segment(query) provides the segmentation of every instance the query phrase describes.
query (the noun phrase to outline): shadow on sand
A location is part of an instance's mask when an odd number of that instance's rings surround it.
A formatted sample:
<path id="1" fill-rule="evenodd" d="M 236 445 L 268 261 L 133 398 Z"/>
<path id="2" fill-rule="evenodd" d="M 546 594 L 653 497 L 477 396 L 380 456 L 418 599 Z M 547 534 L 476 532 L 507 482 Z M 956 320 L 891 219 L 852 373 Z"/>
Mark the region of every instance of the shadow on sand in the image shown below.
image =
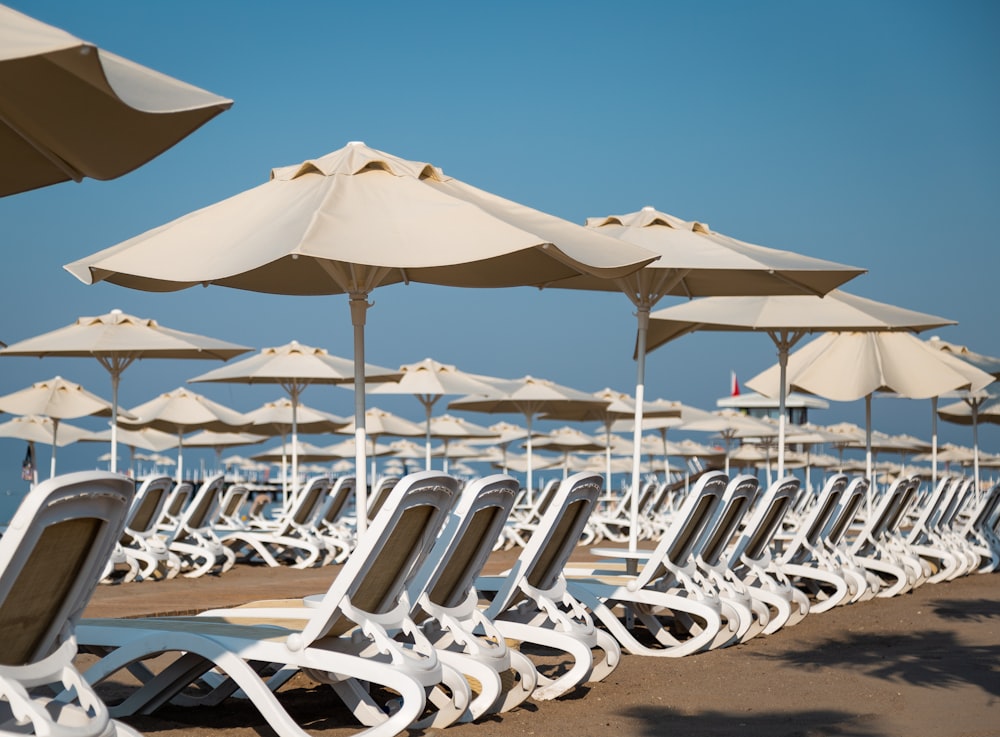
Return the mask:
<path id="1" fill-rule="evenodd" d="M 730 737 L 734 735 L 766 735 L 770 737 L 826 737 L 836 735 L 840 737 L 880 737 L 880 733 L 871 726 L 859 721 L 857 716 L 842 711 L 818 710 L 737 713 L 714 711 L 704 711 L 686 716 L 668 708 L 644 707 L 628 712 L 627 717 L 643 722 L 642 731 L 633 734 L 654 737 L 669 735 L 673 737 Z"/>
<path id="2" fill-rule="evenodd" d="M 859 634 L 847 637 L 826 639 L 805 650 L 774 656 L 762 655 L 758 657 L 775 657 L 802 669 L 815 670 L 825 667 L 843 667 L 875 677 L 922 687 L 945 688 L 964 684 L 973 685 L 994 696 L 1000 696 L 1000 645 L 969 645 L 959 642 L 954 633 L 946 631 L 926 631 L 914 633 L 881 635 Z"/>

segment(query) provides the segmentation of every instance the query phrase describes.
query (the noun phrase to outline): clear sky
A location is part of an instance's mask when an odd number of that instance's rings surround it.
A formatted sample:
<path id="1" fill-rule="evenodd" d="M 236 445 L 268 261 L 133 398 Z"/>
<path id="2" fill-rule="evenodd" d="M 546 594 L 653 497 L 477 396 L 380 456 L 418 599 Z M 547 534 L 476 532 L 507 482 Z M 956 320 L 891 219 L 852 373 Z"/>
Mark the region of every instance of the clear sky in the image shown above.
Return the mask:
<path id="1" fill-rule="evenodd" d="M 263 182 L 271 169 L 325 154 L 354 139 L 399 156 L 428 162 L 473 185 L 581 224 L 589 216 L 629 213 L 648 205 L 744 240 L 864 267 L 870 272 L 847 285 L 847 291 L 960 321 L 936 334 L 989 355 L 1000 355 L 996 309 L 997 240 L 993 219 L 1000 196 L 1000 4 L 984 1 L 700 2 L 255 2 L 13 1 L 7 4 L 137 62 L 234 100 L 235 106 L 147 165 L 113 182 L 68 183 L 0 199 L 5 278 L 0 293 L 0 340 L 11 343 L 115 308 L 177 328 L 260 348 L 296 340 L 350 357 L 352 331 L 344 296 L 292 298 L 213 288 L 152 295 L 107 284 L 83 286 L 62 265 Z M 608 387 L 631 392 L 635 383 L 633 308 L 623 295 L 523 289 L 476 291 L 413 285 L 377 289 L 368 318 L 367 359 L 391 367 L 429 357 L 478 373 L 507 377 L 535 374 L 588 392 Z M 646 396 L 675 399 L 707 409 L 728 392 L 730 371 L 745 380 L 775 362 L 774 347 L 765 335 L 709 334 L 687 336 L 649 354 Z M 0 395 L 60 374 L 109 399 L 108 374 L 89 359 L 0 359 Z M 212 362 L 144 361 L 124 372 L 122 406 L 135 406 L 215 366 Z M 930 438 L 930 403 L 877 397 L 873 412 L 877 429 Z M 191 388 L 243 412 L 282 395 L 281 389 L 201 384 Z M 303 394 L 304 403 L 343 415 L 352 413 L 353 393 L 339 388 L 311 387 Z M 0 489 L 18 488 L 23 441 L 0 440 Z M 93 467 L 104 446 L 82 444 L 59 449 L 60 470 Z M 820 423 L 864 421 L 863 403 L 836 404 L 812 417 Z M 418 419 L 423 409 L 410 397 L 370 397 L 372 404 Z M 941 424 L 942 440 L 971 443 L 969 428 Z M 998 451 L 996 427 L 980 432 L 984 447 Z M 481 425 L 513 417 L 466 414 Z M 39 467 L 47 473 L 48 447 L 39 447 Z M 73 423 L 96 429 L 103 421 L 87 418 Z"/>

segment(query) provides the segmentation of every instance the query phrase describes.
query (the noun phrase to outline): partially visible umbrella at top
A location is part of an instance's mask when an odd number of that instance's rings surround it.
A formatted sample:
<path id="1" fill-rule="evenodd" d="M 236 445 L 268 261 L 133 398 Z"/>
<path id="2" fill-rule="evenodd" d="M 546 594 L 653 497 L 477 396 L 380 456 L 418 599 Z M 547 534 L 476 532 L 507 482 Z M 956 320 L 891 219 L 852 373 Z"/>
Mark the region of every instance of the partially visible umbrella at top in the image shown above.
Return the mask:
<path id="1" fill-rule="evenodd" d="M 75 357 L 96 358 L 111 376 L 112 394 L 111 453 L 111 472 L 116 471 L 119 389 L 121 375 L 135 360 L 151 358 L 198 360 L 226 360 L 251 350 L 246 347 L 191 333 L 165 328 L 153 319 L 135 317 L 115 309 L 105 315 L 81 317 L 68 326 L 18 342 L 0 351 L 0 356 Z"/>
<path id="2" fill-rule="evenodd" d="M 0 161 L 0 197 L 71 180 L 79 182 L 85 177 L 106 181 L 128 173 L 160 154 L 233 105 L 231 101 L 135 63 L 10 8 L 0 5 Z"/>
<path id="3" fill-rule="evenodd" d="M 356 467 L 360 507 L 366 507 L 364 332 L 370 292 L 382 285 L 413 282 L 470 287 L 544 286 L 584 272 L 602 278 L 623 277 L 657 258 L 656 254 L 467 185 L 428 163 L 409 161 L 355 142 L 328 155 L 271 171 L 270 181 L 65 266 L 84 283 L 106 281 L 146 291 L 167 291 L 212 284 L 266 293 L 307 295 L 348 294 L 354 331 Z M 358 514 L 360 532 L 366 527 L 366 514 Z"/>

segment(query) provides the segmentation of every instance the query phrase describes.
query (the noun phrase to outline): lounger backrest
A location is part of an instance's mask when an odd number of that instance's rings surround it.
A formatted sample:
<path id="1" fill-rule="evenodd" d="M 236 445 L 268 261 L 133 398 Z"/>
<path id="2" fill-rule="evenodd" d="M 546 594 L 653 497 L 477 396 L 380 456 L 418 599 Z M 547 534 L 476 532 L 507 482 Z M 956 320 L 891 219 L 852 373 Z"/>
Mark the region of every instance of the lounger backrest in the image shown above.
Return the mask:
<path id="1" fill-rule="evenodd" d="M 973 531 L 980 531 L 986 526 L 996 510 L 1000 507 L 1000 485 L 994 485 L 985 494 L 982 500 L 970 517 L 963 532 L 966 534 Z"/>
<path id="2" fill-rule="evenodd" d="M 393 476 L 384 476 L 377 483 L 373 494 L 368 506 L 368 517 L 369 521 L 373 520 L 380 510 L 382 506 L 395 486 L 399 482 L 399 477 Z"/>
<path id="3" fill-rule="evenodd" d="M 410 601 L 416 603 L 423 592 L 432 604 L 444 608 L 453 608 L 467 600 L 473 590 L 476 577 L 480 574 L 510 514 L 519 486 L 517 480 L 505 475 L 492 475 L 471 481 L 462 492 L 422 570 L 413 580 L 410 590 Z"/>
<path id="4" fill-rule="evenodd" d="M 197 493 L 181 515 L 180 528 L 188 530 L 200 530 L 211 526 L 220 501 L 220 496 L 224 482 L 224 477 L 220 474 L 204 480 Z"/>
<path id="5" fill-rule="evenodd" d="M 957 517 L 975 497 L 975 480 L 970 477 L 952 491 L 937 518 L 933 523 L 937 530 L 942 531 L 950 529 Z"/>
<path id="6" fill-rule="evenodd" d="M 780 527 L 786 514 L 792 507 L 800 489 L 800 482 L 795 477 L 787 477 L 774 482 L 763 494 L 746 524 L 742 533 L 729 554 L 728 565 L 732 568 L 738 567 L 744 558 L 758 562 L 772 547 L 775 535 Z"/>
<path id="7" fill-rule="evenodd" d="M 352 497 L 355 491 L 356 479 L 352 476 L 343 476 L 336 479 L 328 495 L 329 500 L 322 514 L 322 523 L 329 525 L 336 523 L 346 508 L 348 502 Z"/>
<path id="8" fill-rule="evenodd" d="M 309 525 L 318 513 L 324 499 L 330 488 L 330 480 L 327 476 L 313 478 L 308 481 L 305 488 L 300 494 L 291 514 L 291 521 L 294 526 L 305 527 Z"/>
<path id="9" fill-rule="evenodd" d="M 895 503 L 890 511 L 883 528 L 883 534 L 899 534 L 901 523 L 910 508 L 915 502 L 919 495 L 919 490 L 920 482 L 918 477 L 913 477 L 906 486 L 902 494 Z"/>
<path id="10" fill-rule="evenodd" d="M 748 475 L 739 475 L 730 481 L 712 522 L 707 528 L 701 539 L 696 546 L 696 553 L 709 565 L 716 565 L 745 516 L 751 508 L 759 490 L 759 482 L 755 477 Z"/>
<path id="11" fill-rule="evenodd" d="M 238 514 L 249 493 L 249 489 L 245 486 L 241 484 L 234 484 L 225 491 L 220 506 L 220 517 L 227 519 L 234 519 Z"/>
<path id="12" fill-rule="evenodd" d="M 174 487 L 169 496 L 165 510 L 165 516 L 175 521 L 179 519 L 193 491 L 193 486 L 188 482 L 181 482 Z"/>
<path id="13" fill-rule="evenodd" d="M 160 517 L 173 483 L 172 479 L 167 476 L 153 476 L 145 479 L 136 493 L 135 499 L 128 519 L 127 528 L 129 532 L 141 534 L 150 532 L 154 528 Z"/>
<path id="14" fill-rule="evenodd" d="M 946 477 L 941 479 L 936 487 L 932 491 L 921 507 L 914 522 L 907 535 L 907 540 L 913 543 L 920 542 L 928 533 L 933 520 L 937 515 L 944 500 L 950 490 L 957 487 L 962 481 L 961 477 L 950 478 Z"/>
<path id="15" fill-rule="evenodd" d="M 103 472 L 89 471 L 56 476 L 38 485 L 25 497 L 0 540 L 0 630 L 3 634 L 3 645 L 0 649 L 0 666 L 19 666 L 36 662 L 49 655 L 69 635 L 96 587 L 113 548 L 121 534 L 135 490 L 134 482 L 124 476 Z"/>
<path id="16" fill-rule="evenodd" d="M 359 537 L 357 546 L 317 606 L 315 614 L 300 634 L 289 636 L 289 646 L 295 649 L 305 646 L 328 634 L 339 635 L 361 623 L 345 615 L 346 604 L 362 613 L 362 621 L 365 614 L 383 615 L 395 611 L 401 619 L 408 616 L 409 605 L 403 594 L 411 578 L 424 561 L 450 510 L 458 491 L 459 479 L 438 472 L 424 471 L 403 477 L 392 489 L 370 526 Z"/>
<path id="17" fill-rule="evenodd" d="M 635 584 L 639 588 L 668 574 L 669 570 L 664 564 L 666 560 L 675 565 L 683 565 L 691 554 L 697 541 L 713 517 L 724 496 L 729 480 L 725 472 L 713 471 L 701 476 L 692 488 L 667 529 L 663 534 L 656 548 L 638 575 Z"/>
<path id="18" fill-rule="evenodd" d="M 561 580 L 566 563 L 579 541 L 583 530 L 602 491 L 603 479 L 599 474 L 580 472 L 562 480 L 555 489 L 545 513 L 487 609 L 486 616 L 492 617 L 510 608 L 522 597 L 521 585 L 544 591 L 551 589 Z"/>
<path id="19" fill-rule="evenodd" d="M 853 524 L 862 505 L 865 501 L 868 488 L 868 480 L 862 477 L 856 477 L 850 483 L 842 495 L 835 514 L 831 518 L 824 530 L 822 536 L 828 543 L 835 546 L 839 544 Z"/>
<path id="20" fill-rule="evenodd" d="M 894 513 L 911 484 L 912 478 L 901 476 L 895 480 L 880 498 L 875 508 L 851 544 L 849 550 L 853 555 L 861 555 L 871 548 L 888 527 Z"/>
<path id="21" fill-rule="evenodd" d="M 817 545 L 823 530 L 836 512 L 840 498 L 848 484 L 848 477 L 844 474 L 834 474 L 828 478 L 816 501 L 799 527 L 782 556 L 782 561 L 796 563 L 809 558 L 811 554 L 808 547 Z"/>

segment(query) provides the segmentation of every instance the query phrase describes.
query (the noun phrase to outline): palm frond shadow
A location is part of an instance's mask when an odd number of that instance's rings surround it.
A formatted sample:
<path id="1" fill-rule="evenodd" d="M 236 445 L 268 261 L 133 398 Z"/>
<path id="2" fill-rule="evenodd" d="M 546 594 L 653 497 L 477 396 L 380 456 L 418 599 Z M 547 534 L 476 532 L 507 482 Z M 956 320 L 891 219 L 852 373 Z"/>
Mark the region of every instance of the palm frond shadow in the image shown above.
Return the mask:
<path id="1" fill-rule="evenodd" d="M 991 619 L 1000 618 L 1000 601 L 991 599 L 978 599 L 976 600 L 941 600 L 933 603 L 934 614 L 945 619 L 960 621 L 982 622 Z"/>
<path id="2" fill-rule="evenodd" d="M 809 670 L 817 670 L 824 667 L 846 667 L 855 671 L 860 670 L 871 676 L 922 687 L 947 687 L 966 684 L 973 685 L 994 696 L 1000 696 L 1000 645 L 969 645 L 961 643 L 953 633 L 945 631 L 925 631 L 916 633 L 883 635 L 861 634 L 824 640 L 809 649 L 772 656 L 760 654 L 755 657 L 771 657 L 783 660 L 797 667 Z"/>

